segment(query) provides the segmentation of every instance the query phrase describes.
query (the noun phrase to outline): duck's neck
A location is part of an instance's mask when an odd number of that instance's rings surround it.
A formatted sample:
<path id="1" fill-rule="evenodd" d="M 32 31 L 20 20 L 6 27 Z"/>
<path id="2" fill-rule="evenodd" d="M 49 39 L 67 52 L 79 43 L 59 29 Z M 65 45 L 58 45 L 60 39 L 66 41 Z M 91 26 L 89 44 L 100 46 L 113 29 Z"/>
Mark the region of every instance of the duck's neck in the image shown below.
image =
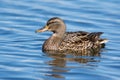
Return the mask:
<path id="1" fill-rule="evenodd" d="M 43 50 L 58 50 L 59 47 L 62 40 L 63 40 L 64 36 L 64 33 L 66 32 L 62 32 L 60 33 L 55 33 L 47 40 L 45 42 L 43 46 Z"/>

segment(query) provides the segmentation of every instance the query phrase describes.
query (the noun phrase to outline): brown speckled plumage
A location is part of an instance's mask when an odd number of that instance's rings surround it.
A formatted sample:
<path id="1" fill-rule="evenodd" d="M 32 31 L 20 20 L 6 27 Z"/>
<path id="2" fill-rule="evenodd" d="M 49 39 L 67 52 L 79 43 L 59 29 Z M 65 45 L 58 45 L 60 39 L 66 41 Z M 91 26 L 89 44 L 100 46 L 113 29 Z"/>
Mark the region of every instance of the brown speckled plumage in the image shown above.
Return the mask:
<path id="1" fill-rule="evenodd" d="M 65 32 L 66 30 L 66 26 L 63 21 L 63 20 L 57 17 L 53 17 L 55 18 L 52 18 L 49 20 L 48 21 L 46 25 L 46 26 L 41 29 L 40 29 L 35 32 L 40 32 L 49 31 L 53 32 L 53 35 L 48 39 L 47 39 L 43 45 L 43 50 L 61 50 L 59 51 L 64 50 L 73 50 L 77 51 L 86 49 L 97 48 L 101 48 L 104 43 L 108 41 L 105 39 L 101 39 L 100 36 L 102 33 L 103 32 L 90 32 L 92 33 L 82 31 L 74 32 Z"/>

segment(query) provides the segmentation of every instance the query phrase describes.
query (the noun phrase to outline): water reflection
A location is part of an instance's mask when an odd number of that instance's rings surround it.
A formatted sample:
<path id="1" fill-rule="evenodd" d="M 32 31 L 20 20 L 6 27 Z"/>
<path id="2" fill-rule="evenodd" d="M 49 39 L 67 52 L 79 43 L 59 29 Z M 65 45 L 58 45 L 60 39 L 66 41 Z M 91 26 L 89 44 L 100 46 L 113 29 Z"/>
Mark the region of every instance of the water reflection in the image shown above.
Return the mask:
<path id="1" fill-rule="evenodd" d="M 63 78 L 63 79 L 66 77 L 61 74 L 65 73 L 69 73 L 69 68 L 71 68 L 71 66 L 67 65 L 68 63 L 66 62 L 76 62 L 80 64 L 86 64 L 90 62 L 100 62 L 100 60 L 96 59 L 96 57 L 100 57 L 100 53 L 101 49 L 99 48 L 95 49 L 94 49 L 79 51 L 43 51 L 50 57 L 54 59 L 52 60 L 47 62 L 48 64 L 48 65 L 52 66 L 51 71 L 52 72 L 48 75 L 47 73 L 47 76 L 50 76 L 56 78 Z M 91 65 L 93 64 L 89 65 L 90 66 L 97 66 L 95 65 Z M 75 65 L 72 65 L 73 68 Z"/>

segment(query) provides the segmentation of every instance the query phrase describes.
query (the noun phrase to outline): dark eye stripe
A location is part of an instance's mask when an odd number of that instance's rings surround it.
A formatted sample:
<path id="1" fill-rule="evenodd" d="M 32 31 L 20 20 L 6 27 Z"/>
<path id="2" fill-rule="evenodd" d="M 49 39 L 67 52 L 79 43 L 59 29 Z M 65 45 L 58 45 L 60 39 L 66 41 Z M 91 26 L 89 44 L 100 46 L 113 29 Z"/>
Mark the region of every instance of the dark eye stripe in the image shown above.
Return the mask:
<path id="1" fill-rule="evenodd" d="M 58 24 L 58 21 L 53 21 L 55 22 L 48 22 L 47 25 L 54 24 Z"/>
<path id="2" fill-rule="evenodd" d="M 47 25 L 50 25 L 51 24 L 56 22 L 48 22 Z"/>

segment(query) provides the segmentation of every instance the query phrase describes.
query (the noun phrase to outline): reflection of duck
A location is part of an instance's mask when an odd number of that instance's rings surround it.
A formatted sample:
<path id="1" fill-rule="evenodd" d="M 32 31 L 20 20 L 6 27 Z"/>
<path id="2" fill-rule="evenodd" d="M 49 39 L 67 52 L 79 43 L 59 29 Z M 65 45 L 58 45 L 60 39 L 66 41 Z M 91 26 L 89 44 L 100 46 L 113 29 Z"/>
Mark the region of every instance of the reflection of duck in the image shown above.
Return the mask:
<path id="1" fill-rule="evenodd" d="M 53 34 L 50 38 L 46 40 L 43 46 L 43 49 L 44 51 L 49 50 L 72 50 L 77 51 L 86 49 L 97 48 L 101 48 L 104 43 L 108 41 L 105 39 L 103 39 L 99 38 L 102 33 L 103 32 L 93 32 L 91 33 L 82 31 L 74 32 L 64 32 L 66 31 L 66 27 L 65 24 L 62 19 L 61 19 L 57 17 L 53 17 L 55 18 L 51 18 L 50 21 L 49 19 L 45 27 L 42 28 L 37 30 L 36 32 L 40 32 L 49 31 L 53 32 Z"/>
<path id="2" fill-rule="evenodd" d="M 46 74 L 46 76 L 50 76 L 54 78 L 58 78 L 56 79 L 60 80 L 58 79 L 62 80 L 66 79 L 66 76 L 63 74 L 67 74 L 71 73 L 71 69 L 81 68 L 85 68 L 86 66 L 87 70 L 89 68 L 95 68 L 97 67 L 99 62 L 100 62 L 100 57 L 99 59 L 100 55 L 99 50 L 95 49 L 96 50 L 87 50 L 84 54 L 84 51 L 80 52 L 82 51 L 78 52 L 80 51 L 73 52 L 69 51 L 54 51 L 56 50 L 49 51 L 45 51 L 46 55 L 52 58 L 50 59 L 52 60 L 50 60 L 46 63 L 50 65 L 48 66 L 51 66 L 51 70 L 49 71 L 52 71 L 48 73 L 50 74 Z M 78 64 L 79 62 L 79 66 Z"/>
<path id="3" fill-rule="evenodd" d="M 45 51 L 46 54 L 54 59 L 55 60 L 51 62 L 57 63 L 57 65 L 54 64 L 54 66 L 59 66 L 62 65 L 63 66 L 62 62 L 63 64 L 63 62 L 72 61 L 81 63 L 94 62 L 92 61 L 97 62 L 99 61 L 97 60 L 95 60 L 94 57 L 100 57 L 100 50 L 87 50 L 88 52 L 83 51 L 85 52 L 78 52 L 80 51 L 75 52 L 65 51 L 66 52 L 52 51 Z M 58 63 L 62 63 L 60 64 L 58 65 Z M 68 54 L 69 52 L 69 56 Z"/>

